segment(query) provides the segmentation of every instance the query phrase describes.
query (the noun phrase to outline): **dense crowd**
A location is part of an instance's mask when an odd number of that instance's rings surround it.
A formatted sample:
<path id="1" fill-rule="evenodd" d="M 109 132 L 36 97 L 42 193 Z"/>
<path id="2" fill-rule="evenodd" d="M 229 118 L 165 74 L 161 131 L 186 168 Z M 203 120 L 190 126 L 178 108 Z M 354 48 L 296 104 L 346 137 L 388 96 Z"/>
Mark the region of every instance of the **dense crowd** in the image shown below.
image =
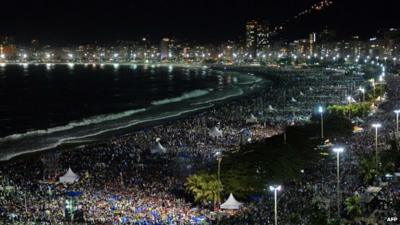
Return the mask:
<path id="1" fill-rule="evenodd" d="M 356 224 L 398 224 L 400 215 L 395 206 L 395 200 L 400 201 L 400 189 L 398 184 L 386 181 L 383 177 L 376 177 L 370 185 L 365 184 L 360 175 L 362 169 L 360 163 L 366 157 L 375 157 L 375 129 L 370 126 L 374 123 L 380 122 L 383 127 L 379 130 L 378 143 L 378 151 L 386 151 L 392 148 L 398 150 L 399 138 L 396 134 L 396 116 L 393 111 L 400 107 L 400 77 L 396 75 L 391 75 L 386 78 L 386 92 L 384 100 L 376 103 L 379 107 L 377 111 L 365 118 L 361 126 L 364 131 L 355 133 L 350 138 L 338 137 L 331 141 L 335 144 L 345 147 L 345 152 L 341 154 L 340 167 L 340 214 L 342 218 L 348 218 L 345 208 L 344 199 L 356 195 L 361 196 L 361 203 L 364 209 Z M 334 219 L 337 214 L 337 194 L 336 155 L 332 153 L 332 157 L 324 158 L 310 168 L 306 169 L 300 179 L 286 184 L 284 190 L 279 195 L 279 222 L 286 224 L 311 224 L 311 205 L 317 207 L 317 211 L 327 212 L 329 218 Z M 226 220 L 226 224 L 272 224 L 274 219 L 273 194 L 267 196 L 263 196 L 258 202 L 254 202 L 247 206 L 238 216 Z M 295 219 L 295 215 L 301 215 Z"/>
<path id="2" fill-rule="evenodd" d="M 216 217 L 212 210 L 194 205 L 184 190 L 184 183 L 187 176 L 197 170 L 208 166 L 215 161 L 215 151 L 221 149 L 228 151 L 237 148 L 244 142 L 257 140 L 278 134 L 289 124 L 307 122 L 318 104 L 340 104 L 345 96 L 355 90 L 355 86 L 363 82 L 362 77 L 356 74 L 343 74 L 319 69 L 277 72 L 273 82 L 267 83 L 263 89 L 255 94 L 220 104 L 209 110 L 177 120 L 142 130 L 101 143 L 76 149 L 37 154 L 3 163 L 0 167 L 1 182 L 0 217 L 5 223 L 17 222 L 26 223 L 26 221 L 59 224 L 66 219 L 66 200 L 72 199 L 76 202 L 74 215 L 76 221 L 85 221 L 89 224 L 192 224 L 213 223 Z M 281 218 L 291 213 L 300 213 L 306 203 L 319 192 L 320 197 L 333 196 L 332 182 L 336 179 L 332 164 L 321 161 L 318 173 L 311 170 L 305 170 L 304 179 L 286 186 L 283 194 L 280 194 L 279 204 Z M 268 196 L 257 203 L 250 203 L 243 210 L 236 219 L 245 224 L 269 224 L 272 218 L 271 200 Z M 66 172 L 69 167 L 80 176 L 79 181 L 71 185 L 66 185 L 58 182 L 58 178 Z M 351 176 L 343 176 L 344 194 L 357 190 L 359 186 L 354 184 Z M 358 156 L 351 154 L 345 158 L 346 166 L 343 174 L 351 174 L 351 157 Z M 222 137 L 211 137 L 210 130 L 216 127 L 223 133 Z M 249 130 L 250 139 L 243 139 L 243 130 Z M 165 152 L 152 152 L 151 149 L 164 147 Z M 365 146 L 369 146 L 371 139 L 365 138 Z M 345 140 L 353 144 L 355 140 Z M 355 144 L 351 149 L 358 149 Z"/>

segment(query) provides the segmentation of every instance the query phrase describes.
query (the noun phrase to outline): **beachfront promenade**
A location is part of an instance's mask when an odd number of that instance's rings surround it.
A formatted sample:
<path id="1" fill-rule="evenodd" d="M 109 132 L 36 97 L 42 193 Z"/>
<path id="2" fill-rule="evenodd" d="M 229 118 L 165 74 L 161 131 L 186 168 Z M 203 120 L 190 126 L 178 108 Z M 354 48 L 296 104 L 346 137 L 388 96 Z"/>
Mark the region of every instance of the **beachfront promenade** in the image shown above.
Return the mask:
<path id="1" fill-rule="evenodd" d="M 0 213 L 2 221 L 6 223 L 34 221 L 59 224 L 67 218 L 65 200 L 76 199 L 74 220 L 91 224 L 189 224 L 216 223 L 216 216 L 212 209 L 195 205 L 183 190 L 186 177 L 200 169 L 208 167 L 215 162 L 215 152 L 221 149 L 232 151 L 244 144 L 242 130 L 250 129 L 252 142 L 282 133 L 286 126 L 307 123 L 318 105 L 342 104 L 347 95 L 357 93 L 357 88 L 367 82 L 358 74 L 342 74 L 321 69 L 282 71 L 279 79 L 266 86 L 261 92 L 219 105 L 207 111 L 165 124 L 147 128 L 122 137 L 117 137 L 107 142 L 69 151 L 60 151 L 41 153 L 4 163 L 0 167 L 3 189 L 0 200 Z M 356 134 L 349 138 L 337 137 L 336 141 L 344 144 L 346 151 L 341 163 L 342 169 L 341 175 L 342 199 L 355 193 L 364 194 L 366 188 L 357 176 L 360 158 L 374 150 L 374 136 L 370 127 L 372 122 L 379 121 L 383 124 L 381 143 L 390 142 L 394 128 L 392 111 L 400 105 L 399 96 L 400 79 L 393 75 L 388 75 L 387 102 L 381 102 L 377 113 L 364 119 L 364 132 Z M 303 215 L 298 224 L 310 224 L 310 217 L 305 210 L 312 199 L 322 199 L 333 218 L 336 213 L 335 209 L 336 193 L 335 185 L 336 179 L 335 162 L 327 158 L 306 169 L 300 180 L 285 184 L 284 190 L 279 199 L 279 221 L 286 225 L 291 214 Z M 221 223 L 225 224 L 271 224 L 273 220 L 273 195 L 263 197 L 257 202 L 246 202 L 242 210 L 232 217 L 225 216 Z M 388 216 L 398 216 L 391 208 L 390 202 L 399 197 L 393 185 L 383 187 L 379 195 L 385 199 L 372 219 L 383 220 Z M 79 177 L 79 181 L 69 185 L 58 184 L 58 178 L 64 174 L 70 167 Z M 212 137 L 209 132 L 214 128 L 222 132 L 222 137 Z"/>

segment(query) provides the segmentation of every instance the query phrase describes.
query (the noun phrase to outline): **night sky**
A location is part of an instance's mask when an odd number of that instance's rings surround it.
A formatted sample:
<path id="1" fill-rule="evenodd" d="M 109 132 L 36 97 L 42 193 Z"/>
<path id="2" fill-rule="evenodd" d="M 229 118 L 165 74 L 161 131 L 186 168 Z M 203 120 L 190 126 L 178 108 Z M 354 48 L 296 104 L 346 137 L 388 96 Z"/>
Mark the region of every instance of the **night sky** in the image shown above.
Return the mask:
<path id="1" fill-rule="evenodd" d="M 18 40 L 25 41 L 35 38 L 48 42 L 57 42 L 62 43 L 104 41 L 119 39 L 128 40 L 136 39 L 146 35 L 157 41 L 162 37 L 166 36 L 203 42 L 212 42 L 228 40 L 237 40 L 244 35 L 244 23 L 250 19 L 258 19 L 267 20 L 274 25 L 294 16 L 299 12 L 319 1 L 315 0 L 247 0 L 243 1 L 235 0 L 224 1 L 210 0 L 185 1 L 181 0 L 149 0 L 145 1 L 127 0 L 99 0 L 95 1 L 81 0 L 34 0 L 6 0 L 1 2 L 0 23 L 0 34 L 14 35 Z M 332 28 L 343 34 L 354 34 L 369 35 L 381 27 L 396 27 L 400 26 L 399 0 L 333 0 L 334 4 L 326 10 L 320 11 L 291 22 L 286 37 L 301 37 L 312 31 L 319 31 L 325 26 Z"/>

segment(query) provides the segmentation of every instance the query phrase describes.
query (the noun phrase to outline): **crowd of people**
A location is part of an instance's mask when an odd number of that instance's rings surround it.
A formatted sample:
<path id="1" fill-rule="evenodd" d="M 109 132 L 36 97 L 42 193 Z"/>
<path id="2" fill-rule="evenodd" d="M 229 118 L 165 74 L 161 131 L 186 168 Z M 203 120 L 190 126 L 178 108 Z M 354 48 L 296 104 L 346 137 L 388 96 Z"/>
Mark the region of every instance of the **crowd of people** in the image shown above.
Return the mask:
<path id="1" fill-rule="evenodd" d="M 377 111 L 364 118 L 361 125 L 362 131 L 355 133 L 349 137 L 337 137 L 331 141 L 333 146 L 337 145 L 346 148 L 340 157 L 340 177 L 339 214 L 341 218 L 349 218 L 346 211 L 344 202 L 346 198 L 357 195 L 361 198 L 362 210 L 354 224 L 399 224 L 400 214 L 395 207 L 396 202 L 400 202 L 400 188 L 398 184 L 388 181 L 383 177 L 377 177 L 369 184 L 364 181 L 361 175 L 362 171 L 361 161 L 366 158 L 375 158 L 376 153 L 375 144 L 375 130 L 371 125 L 375 123 L 382 124 L 378 135 L 378 151 L 398 150 L 399 137 L 396 133 L 396 115 L 393 111 L 400 107 L 400 76 L 392 74 L 386 77 L 386 92 L 383 99 L 375 96 L 379 101 L 373 103 L 379 106 Z M 326 212 L 328 218 L 334 219 L 338 216 L 337 205 L 337 193 L 336 154 L 332 153 L 332 157 L 323 158 L 317 163 L 304 171 L 300 179 L 286 184 L 278 200 L 279 209 L 278 211 L 280 224 L 312 224 L 313 207 L 320 212 Z M 274 220 L 273 194 L 267 196 L 263 196 L 259 201 L 251 203 L 238 216 L 226 220 L 226 224 L 272 224 Z"/>
<path id="2" fill-rule="evenodd" d="M 0 218 L 6 223 L 15 223 L 40 222 L 58 225 L 69 218 L 68 208 L 73 208 L 73 220 L 91 224 L 209 224 L 216 220 L 217 216 L 211 209 L 194 204 L 184 189 L 184 182 L 188 175 L 215 162 L 215 154 L 217 150 L 230 151 L 249 141 L 256 141 L 281 133 L 287 125 L 307 122 L 318 104 L 340 104 L 348 93 L 355 91 L 355 87 L 363 83 L 362 75 L 354 74 L 346 74 L 319 69 L 308 70 L 279 71 L 274 75 L 273 82 L 266 84 L 264 89 L 255 94 L 219 104 L 211 109 L 188 117 L 138 131 L 100 143 L 69 150 L 46 152 L 11 160 L 0 165 L 1 186 L 0 199 Z M 313 168 L 305 171 L 304 179 L 287 185 L 279 198 L 280 219 L 292 213 L 301 213 L 311 198 L 319 195 L 321 199 L 334 196 L 335 189 L 331 187 L 335 180 L 334 162 L 321 161 L 316 173 Z M 370 149 L 372 145 L 369 132 L 365 132 L 349 140 L 344 140 L 352 150 L 344 159 L 345 168 L 342 173 L 343 195 L 360 190 L 356 179 L 351 171 L 358 168 L 353 163 L 358 148 L 362 151 Z M 237 216 L 226 221 L 235 220 L 234 224 L 270 224 L 273 218 L 269 196 L 257 202 L 247 204 Z M 79 180 L 73 184 L 63 184 L 57 179 L 64 174 L 70 168 L 79 175 Z M 222 137 L 215 137 L 209 134 L 214 127 L 222 133 Z M 386 122 L 381 121 L 388 130 L 392 121 L 388 118 Z M 389 91 L 388 96 L 398 95 Z M 305 216 L 303 224 L 308 224 Z M 381 108 L 388 107 L 385 102 Z M 252 136 L 244 139 L 243 135 Z M 251 131 L 244 134 L 242 130 Z"/>

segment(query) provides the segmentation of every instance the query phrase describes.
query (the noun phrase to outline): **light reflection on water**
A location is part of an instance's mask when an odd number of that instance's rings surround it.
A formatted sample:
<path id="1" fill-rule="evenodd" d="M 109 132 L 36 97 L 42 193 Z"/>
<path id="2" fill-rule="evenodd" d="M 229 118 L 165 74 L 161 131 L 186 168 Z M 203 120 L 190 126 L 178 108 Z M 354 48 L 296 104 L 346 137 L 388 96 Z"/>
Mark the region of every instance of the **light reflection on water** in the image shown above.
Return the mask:
<path id="1" fill-rule="evenodd" d="M 200 107 L 220 99 L 224 99 L 228 96 L 236 96 L 242 94 L 241 90 L 228 84 L 236 82 L 238 77 L 202 68 L 191 68 L 174 66 L 118 64 L 117 68 L 112 64 L 100 64 L 95 67 L 91 64 L 75 64 L 72 70 L 68 64 L 61 65 L 48 63 L 47 64 L 29 65 L 26 69 L 20 65 L 0 65 L 0 77 L 6 79 L 0 79 L 0 87 L 6 87 L 2 92 L 2 106 L 5 110 L 0 111 L 0 138 L 15 134 L 23 134 L 28 131 L 45 130 L 54 127 L 62 127 L 90 122 L 87 118 L 96 118 L 100 115 L 111 115 L 100 119 L 119 117 L 118 121 L 109 121 L 105 124 L 91 124 L 87 127 L 79 127 L 79 131 L 85 134 L 95 127 L 97 132 L 112 123 L 120 123 L 127 118 L 121 118 L 121 112 L 128 112 L 139 109 L 147 109 L 146 114 L 155 118 L 166 111 L 151 103 L 156 101 L 166 103 L 161 107 L 166 107 L 170 110 L 192 110 L 193 106 Z M 68 130 L 61 134 L 56 133 L 51 134 L 55 140 L 59 140 L 60 134 L 63 138 L 78 134 Z M 33 149 L 31 145 L 21 146 L 20 152 L 25 149 Z M 30 76 L 20 76 L 26 73 Z M 199 97 L 199 93 L 206 93 Z M 41 142 L 35 142 L 38 146 Z M 2 118 L 9 118 L 3 121 Z"/>

